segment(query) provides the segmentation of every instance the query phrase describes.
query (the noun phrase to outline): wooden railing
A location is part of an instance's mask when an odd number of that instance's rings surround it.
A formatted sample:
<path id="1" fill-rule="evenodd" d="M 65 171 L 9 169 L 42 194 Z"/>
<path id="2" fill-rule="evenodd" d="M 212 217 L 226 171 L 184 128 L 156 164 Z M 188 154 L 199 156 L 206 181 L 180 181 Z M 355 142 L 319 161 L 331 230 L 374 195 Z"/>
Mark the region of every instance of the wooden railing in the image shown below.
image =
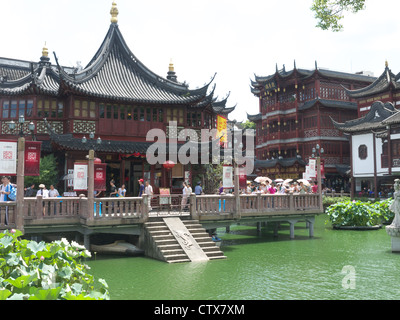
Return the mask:
<path id="1" fill-rule="evenodd" d="M 110 197 L 108 198 L 99 198 L 94 200 L 94 212 L 93 217 L 95 220 L 106 219 L 110 219 L 124 217 L 134 217 L 141 218 L 143 215 L 143 208 L 144 206 L 142 197 Z"/>
<path id="2" fill-rule="evenodd" d="M 238 199 L 233 195 L 198 195 L 192 194 L 185 199 L 180 195 L 172 195 L 166 196 L 154 195 L 149 203 L 147 194 L 142 197 L 119 197 L 91 199 L 82 196 L 78 197 L 43 198 L 39 196 L 35 198 L 24 198 L 24 225 L 58 224 L 79 223 L 90 225 L 99 225 L 133 223 L 142 223 L 147 221 L 150 216 L 189 215 L 194 219 L 212 217 L 212 219 L 239 219 L 243 216 L 260 216 L 277 214 L 298 214 L 305 210 L 316 212 L 320 209 L 320 200 L 318 194 L 293 194 L 285 195 L 277 194 L 273 195 L 257 194 L 241 195 Z M 17 202 L 2 202 L 0 206 L 0 229 L 16 228 Z M 6 211 L 8 224 L 6 226 Z M 123 219 L 133 219 L 128 221 Z"/>
<path id="3" fill-rule="evenodd" d="M 5 229 L 9 229 L 16 228 L 16 223 L 15 225 L 16 219 L 16 202 L 11 201 L 9 202 L 0 202 L 0 229 L 4 230 Z"/>

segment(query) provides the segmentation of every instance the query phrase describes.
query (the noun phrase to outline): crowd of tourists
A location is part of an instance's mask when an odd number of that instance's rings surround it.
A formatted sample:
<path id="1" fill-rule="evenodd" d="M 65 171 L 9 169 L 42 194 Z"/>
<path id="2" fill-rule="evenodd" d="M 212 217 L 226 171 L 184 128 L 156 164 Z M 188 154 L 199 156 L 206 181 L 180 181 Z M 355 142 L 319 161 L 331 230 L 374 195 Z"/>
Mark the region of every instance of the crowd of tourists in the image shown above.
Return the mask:
<path id="1" fill-rule="evenodd" d="M 318 188 L 317 183 L 313 181 L 309 184 L 306 184 L 302 181 L 296 182 L 296 181 L 285 184 L 281 182 L 269 181 L 266 181 L 259 184 L 252 182 L 247 182 L 247 187 L 244 193 L 249 194 L 259 193 L 264 194 L 284 194 L 297 193 L 301 194 L 312 193 L 318 193 Z"/>

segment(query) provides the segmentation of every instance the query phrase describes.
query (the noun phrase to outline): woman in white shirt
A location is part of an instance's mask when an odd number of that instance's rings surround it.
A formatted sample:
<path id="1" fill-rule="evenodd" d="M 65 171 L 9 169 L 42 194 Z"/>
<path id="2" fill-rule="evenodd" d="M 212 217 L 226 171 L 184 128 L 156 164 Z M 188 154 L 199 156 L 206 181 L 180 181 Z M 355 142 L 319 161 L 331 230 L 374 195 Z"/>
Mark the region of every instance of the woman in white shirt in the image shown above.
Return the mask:
<path id="1" fill-rule="evenodd" d="M 189 195 L 189 190 L 186 182 L 183 182 L 182 197 L 181 205 L 181 209 L 183 212 L 186 208 L 187 204 L 187 199 Z"/>
<path id="2" fill-rule="evenodd" d="M 146 181 L 146 186 L 144 192 L 148 197 L 148 208 L 150 212 L 152 209 L 151 205 L 151 201 L 153 196 L 153 189 L 149 182 L 150 181 Z"/>
<path id="3" fill-rule="evenodd" d="M 49 190 L 47 190 L 44 184 L 40 184 L 39 186 L 39 190 L 37 192 L 36 196 L 42 195 L 43 199 L 48 198 L 49 196 Z"/>

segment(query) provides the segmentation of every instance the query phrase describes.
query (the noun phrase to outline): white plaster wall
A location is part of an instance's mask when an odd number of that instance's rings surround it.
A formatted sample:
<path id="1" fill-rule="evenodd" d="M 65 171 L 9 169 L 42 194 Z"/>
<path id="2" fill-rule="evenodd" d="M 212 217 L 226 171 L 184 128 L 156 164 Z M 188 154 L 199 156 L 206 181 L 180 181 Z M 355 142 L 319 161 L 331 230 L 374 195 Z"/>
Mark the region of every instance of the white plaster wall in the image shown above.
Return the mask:
<path id="1" fill-rule="evenodd" d="M 366 133 L 368 134 L 356 135 L 352 135 L 352 161 L 353 177 L 368 177 L 373 176 L 374 171 L 373 150 L 373 133 Z M 362 161 L 359 157 L 358 149 L 360 145 L 367 145 L 367 158 Z"/>

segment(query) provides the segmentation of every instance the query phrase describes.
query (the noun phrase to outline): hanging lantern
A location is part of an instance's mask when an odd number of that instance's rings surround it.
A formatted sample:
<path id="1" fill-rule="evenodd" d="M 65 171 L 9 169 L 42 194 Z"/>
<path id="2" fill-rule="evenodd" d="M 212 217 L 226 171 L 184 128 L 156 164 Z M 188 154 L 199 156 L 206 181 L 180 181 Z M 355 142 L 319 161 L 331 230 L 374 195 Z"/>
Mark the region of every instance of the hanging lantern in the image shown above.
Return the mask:
<path id="1" fill-rule="evenodd" d="M 163 167 L 167 170 L 171 170 L 175 165 L 175 163 L 173 162 L 174 161 L 168 160 L 164 162 Z"/>
<path id="2" fill-rule="evenodd" d="M 96 158 L 94 160 L 95 165 L 96 164 L 101 164 L 102 163 L 101 160 L 102 159 Z"/>

